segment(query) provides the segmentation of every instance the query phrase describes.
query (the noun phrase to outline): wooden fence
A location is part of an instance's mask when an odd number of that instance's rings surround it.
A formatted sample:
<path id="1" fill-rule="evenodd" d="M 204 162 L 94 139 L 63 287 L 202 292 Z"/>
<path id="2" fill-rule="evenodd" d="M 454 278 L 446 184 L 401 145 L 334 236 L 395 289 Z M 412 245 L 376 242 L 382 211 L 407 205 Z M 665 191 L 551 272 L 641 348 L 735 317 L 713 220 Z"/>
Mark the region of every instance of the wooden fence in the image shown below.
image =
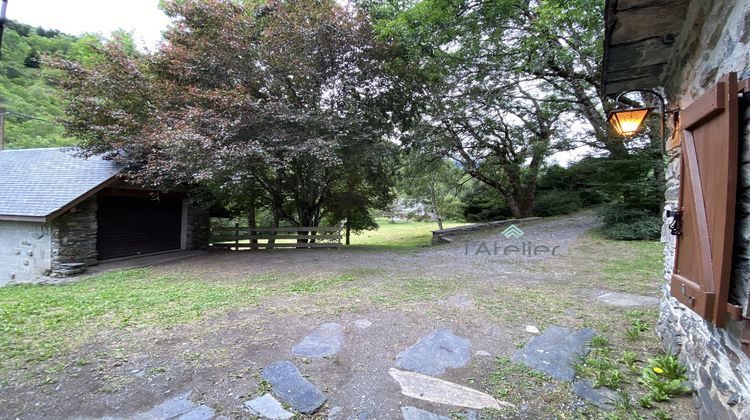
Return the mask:
<path id="1" fill-rule="evenodd" d="M 229 250 L 250 250 L 284 248 L 306 249 L 317 248 L 324 248 L 341 249 L 342 227 L 289 227 L 267 228 L 254 228 L 244 227 L 237 225 L 227 227 L 211 226 L 209 241 L 211 248 Z"/>

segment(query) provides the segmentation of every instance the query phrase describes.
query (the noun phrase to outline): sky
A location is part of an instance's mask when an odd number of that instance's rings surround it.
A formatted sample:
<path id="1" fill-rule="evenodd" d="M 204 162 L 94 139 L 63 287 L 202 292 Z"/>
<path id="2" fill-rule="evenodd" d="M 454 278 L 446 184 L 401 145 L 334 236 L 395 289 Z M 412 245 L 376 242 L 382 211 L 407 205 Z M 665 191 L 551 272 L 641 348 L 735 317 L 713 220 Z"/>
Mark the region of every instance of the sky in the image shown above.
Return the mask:
<path id="1" fill-rule="evenodd" d="M 158 7 L 159 0 L 8 0 L 7 11 L 7 18 L 34 26 L 41 26 L 47 29 L 56 29 L 68 34 L 75 35 L 86 33 L 98 33 L 107 36 L 114 30 L 121 29 L 134 32 L 136 42 L 140 48 L 147 48 L 153 50 L 161 38 L 161 31 L 167 27 L 169 20 Z"/>

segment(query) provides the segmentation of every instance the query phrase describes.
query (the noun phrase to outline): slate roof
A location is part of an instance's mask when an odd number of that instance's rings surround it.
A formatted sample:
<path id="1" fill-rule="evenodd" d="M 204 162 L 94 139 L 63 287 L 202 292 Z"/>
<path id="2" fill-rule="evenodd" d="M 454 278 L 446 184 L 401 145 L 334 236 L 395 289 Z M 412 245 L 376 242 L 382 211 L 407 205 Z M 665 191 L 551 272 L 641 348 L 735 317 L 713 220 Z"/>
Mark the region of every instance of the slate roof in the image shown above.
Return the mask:
<path id="1" fill-rule="evenodd" d="M 0 151 L 0 220 L 20 220 L 24 219 L 46 221 L 55 217 L 69 204 L 83 200 L 110 182 L 123 168 L 114 162 L 97 157 L 86 159 L 75 156 L 75 151 L 68 148 L 48 148 L 46 149 L 25 149 Z"/>

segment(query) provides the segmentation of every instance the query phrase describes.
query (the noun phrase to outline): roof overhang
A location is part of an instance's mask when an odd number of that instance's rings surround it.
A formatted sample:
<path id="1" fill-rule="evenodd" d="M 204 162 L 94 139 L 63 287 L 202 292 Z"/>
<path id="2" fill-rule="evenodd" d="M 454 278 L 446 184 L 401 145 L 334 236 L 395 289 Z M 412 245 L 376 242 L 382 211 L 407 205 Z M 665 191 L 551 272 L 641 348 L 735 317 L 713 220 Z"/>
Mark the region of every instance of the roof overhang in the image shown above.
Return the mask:
<path id="1" fill-rule="evenodd" d="M 602 70 L 602 89 L 605 96 L 612 95 L 628 90 L 660 87 L 662 83 L 662 74 L 672 55 L 674 44 L 681 31 L 690 0 L 605 0 L 605 40 Z"/>
<path id="2" fill-rule="evenodd" d="M 109 186 L 120 178 L 120 173 L 118 172 L 106 180 L 70 202 L 64 206 L 47 215 L 43 216 L 8 215 L 0 215 L 0 220 L 7 221 L 34 222 L 45 223 L 50 221 L 63 214 L 77 205 L 96 194 L 103 189 Z"/>

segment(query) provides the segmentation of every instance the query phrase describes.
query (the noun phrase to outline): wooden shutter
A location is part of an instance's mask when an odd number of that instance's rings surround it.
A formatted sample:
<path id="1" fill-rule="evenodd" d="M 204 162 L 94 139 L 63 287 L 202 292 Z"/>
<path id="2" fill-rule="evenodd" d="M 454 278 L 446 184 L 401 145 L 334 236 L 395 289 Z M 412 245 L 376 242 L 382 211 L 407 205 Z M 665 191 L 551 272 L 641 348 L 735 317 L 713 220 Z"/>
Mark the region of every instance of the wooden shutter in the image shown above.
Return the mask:
<path id="1" fill-rule="evenodd" d="M 681 112 L 683 139 L 681 146 L 681 171 L 679 203 L 683 221 L 682 235 L 677 238 L 674 273 L 671 282 L 671 295 L 719 328 L 724 325 L 727 313 L 727 302 L 730 283 L 738 169 L 738 98 L 737 77 L 735 73 L 731 73 Z"/>

